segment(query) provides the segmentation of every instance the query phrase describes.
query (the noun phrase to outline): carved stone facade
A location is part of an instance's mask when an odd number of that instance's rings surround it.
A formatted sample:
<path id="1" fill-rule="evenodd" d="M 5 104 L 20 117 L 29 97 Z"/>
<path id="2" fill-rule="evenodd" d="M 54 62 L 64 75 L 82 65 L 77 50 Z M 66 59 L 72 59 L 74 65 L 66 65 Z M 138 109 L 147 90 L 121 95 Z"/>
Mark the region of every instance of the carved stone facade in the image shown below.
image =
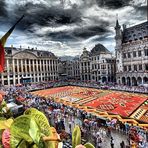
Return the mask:
<path id="1" fill-rule="evenodd" d="M 81 80 L 84 81 L 88 81 L 104 83 L 111 82 L 115 82 L 115 57 L 113 57 L 111 52 L 105 48 L 102 44 L 97 44 L 90 52 L 88 51 L 84 48 L 83 52 L 80 58 L 80 72 Z"/>
<path id="2" fill-rule="evenodd" d="M 90 81 L 91 80 L 91 76 L 90 65 L 91 59 L 90 52 L 85 49 L 87 48 L 84 48 L 83 51 L 82 55 L 80 57 L 80 77 L 82 81 Z"/>
<path id="3" fill-rule="evenodd" d="M 69 80 L 67 79 L 72 80 L 80 80 L 80 70 L 79 66 L 80 66 L 79 58 L 73 58 L 75 59 L 64 61 L 60 61 L 59 66 L 59 76 L 60 80 Z"/>
<path id="4" fill-rule="evenodd" d="M 121 28 L 117 20 L 115 29 L 116 33 L 115 39 L 116 43 L 116 48 L 115 46 L 116 54 L 116 75 L 117 83 L 131 86 L 135 86 L 139 85 L 148 84 L 148 21 L 138 25 L 128 28 L 125 27 L 125 24 L 123 30 Z"/>
<path id="5" fill-rule="evenodd" d="M 2 85 L 15 85 L 20 83 L 37 82 L 44 81 L 57 80 L 59 76 L 58 75 L 58 59 L 53 53 L 46 51 L 33 50 L 25 49 L 9 48 L 5 48 L 6 57 L 5 62 L 5 71 L 2 73 L 1 73 L 0 77 Z"/>

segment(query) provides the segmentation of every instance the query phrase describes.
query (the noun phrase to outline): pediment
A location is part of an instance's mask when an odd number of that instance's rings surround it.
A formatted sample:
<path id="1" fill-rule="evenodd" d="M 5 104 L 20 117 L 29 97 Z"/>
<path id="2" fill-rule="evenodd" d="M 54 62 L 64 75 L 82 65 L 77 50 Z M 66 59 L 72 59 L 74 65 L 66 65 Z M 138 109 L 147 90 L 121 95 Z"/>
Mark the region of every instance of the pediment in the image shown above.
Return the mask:
<path id="1" fill-rule="evenodd" d="M 16 53 L 13 57 L 17 59 L 37 59 L 37 56 L 34 54 L 29 52 L 25 52 L 24 51 Z"/>

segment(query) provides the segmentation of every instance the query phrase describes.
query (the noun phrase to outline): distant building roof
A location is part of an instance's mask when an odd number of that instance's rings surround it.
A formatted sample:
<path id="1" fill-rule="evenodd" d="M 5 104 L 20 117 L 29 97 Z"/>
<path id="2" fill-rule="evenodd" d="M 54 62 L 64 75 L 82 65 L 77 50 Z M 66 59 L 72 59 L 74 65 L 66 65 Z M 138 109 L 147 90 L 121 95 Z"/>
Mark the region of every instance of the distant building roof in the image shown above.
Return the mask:
<path id="1" fill-rule="evenodd" d="M 112 53 L 110 51 L 101 44 L 99 44 L 95 45 L 95 47 L 91 50 L 91 54 L 92 56 L 101 54 L 102 53 Z"/>
<path id="2" fill-rule="evenodd" d="M 45 58 L 43 57 L 47 58 L 49 57 L 58 58 L 54 55 L 55 54 L 49 51 L 32 49 L 20 48 L 9 47 L 5 47 L 5 53 L 10 56 L 12 56 L 17 53 L 22 52 L 27 52 L 32 53 L 38 57 L 42 57 Z"/>
<path id="3" fill-rule="evenodd" d="M 123 43 L 130 42 L 135 40 L 139 40 L 140 39 L 141 40 L 148 37 L 148 21 L 145 22 L 128 28 L 125 28 L 123 31 L 123 42 L 122 40 Z"/>

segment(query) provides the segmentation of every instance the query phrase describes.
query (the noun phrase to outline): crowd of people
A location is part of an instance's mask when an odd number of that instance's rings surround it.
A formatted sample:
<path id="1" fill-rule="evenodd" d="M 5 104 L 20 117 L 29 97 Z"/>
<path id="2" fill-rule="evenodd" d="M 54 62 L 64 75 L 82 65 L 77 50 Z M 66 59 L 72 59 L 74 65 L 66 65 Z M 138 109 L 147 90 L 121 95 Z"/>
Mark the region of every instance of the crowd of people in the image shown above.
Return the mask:
<path id="1" fill-rule="evenodd" d="M 1 86 L 0 90 L 2 90 L 5 92 L 4 99 L 8 102 L 13 101 L 17 103 L 22 103 L 25 109 L 32 107 L 36 108 L 43 112 L 44 112 L 48 119 L 50 124 L 56 128 L 59 133 L 61 133 L 61 131 L 66 131 L 64 132 L 68 133 L 66 138 L 65 136 L 66 141 L 71 141 L 71 137 L 72 131 L 74 127 L 76 124 L 80 126 L 82 134 L 82 138 L 87 141 L 91 141 L 95 146 L 97 148 L 105 147 L 105 143 L 109 141 L 110 145 L 111 148 L 115 148 L 115 139 L 116 139 L 115 135 L 119 135 L 120 134 L 125 136 L 124 139 L 125 140 L 119 139 L 118 144 L 119 144 L 121 148 L 129 147 L 133 144 L 137 144 L 139 148 L 146 148 L 148 145 L 147 140 L 148 142 L 148 133 L 139 127 L 134 127 L 127 124 L 124 124 L 119 121 L 116 120 L 112 121 L 101 119 L 98 117 L 86 112 L 79 109 L 73 108 L 69 106 L 65 106 L 65 105 L 61 103 L 57 103 L 51 98 L 46 99 L 42 97 L 32 95 L 29 91 L 43 89 L 59 86 L 66 85 L 74 85 L 99 88 L 96 84 L 92 83 L 88 83 L 80 82 L 79 83 L 73 82 L 65 82 L 61 81 L 59 82 L 53 82 L 33 84 L 20 85 L 8 87 Z M 104 87 L 103 89 L 115 89 L 120 87 L 116 86 L 107 87 L 105 85 L 99 87 Z M 25 98 L 22 101 L 17 98 Z"/>
<path id="2" fill-rule="evenodd" d="M 53 87 L 63 86 L 68 85 L 72 85 L 86 87 L 90 87 L 100 89 L 106 89 L 115 90 L 124 91 L 139 93 L 148 93 L 148 87 L 144 86 L 131 86 L 115 84 L 116 83 L 101 84 L 94 82 L 86 81 L 88 82 L 80 81 L 75 81 L 70 80 L 68 81 L 52 81 L 46 82 L 34 83 L 30 83 L 25 85 L 25 89 L 28 91 L 35 90 L 39 90 L 48 88 Z M 5 88 L 3 87 L 5 86 L 1 86 L 1 89 Z M 16 86 L 21 86 L 21 84 L 20 84 Z"/>

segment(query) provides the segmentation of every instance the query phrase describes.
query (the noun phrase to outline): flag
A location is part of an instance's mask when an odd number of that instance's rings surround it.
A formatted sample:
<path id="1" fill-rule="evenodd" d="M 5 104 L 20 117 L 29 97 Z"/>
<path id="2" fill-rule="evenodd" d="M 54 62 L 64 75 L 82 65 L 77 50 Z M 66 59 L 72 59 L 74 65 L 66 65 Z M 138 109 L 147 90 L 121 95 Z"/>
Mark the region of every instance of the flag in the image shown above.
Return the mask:
<path id="1" fill-rule="evenodd" d="M 12 32 L 17 24 L 23 19 L 24 15 L 10 28 L 10 29 L 0 40 L 0 73 L 4 71 L 5 56 L 5 52 L 4 47 L 8 37 L 9 37 Z"/>
<path id="2" fill-rule="evenodd" d="M 5 53 L 4 52 L 4 48 L 0 42 L 0 73 L 4 71 L 4 61 L 5 61 L 4 57 Z"/>

